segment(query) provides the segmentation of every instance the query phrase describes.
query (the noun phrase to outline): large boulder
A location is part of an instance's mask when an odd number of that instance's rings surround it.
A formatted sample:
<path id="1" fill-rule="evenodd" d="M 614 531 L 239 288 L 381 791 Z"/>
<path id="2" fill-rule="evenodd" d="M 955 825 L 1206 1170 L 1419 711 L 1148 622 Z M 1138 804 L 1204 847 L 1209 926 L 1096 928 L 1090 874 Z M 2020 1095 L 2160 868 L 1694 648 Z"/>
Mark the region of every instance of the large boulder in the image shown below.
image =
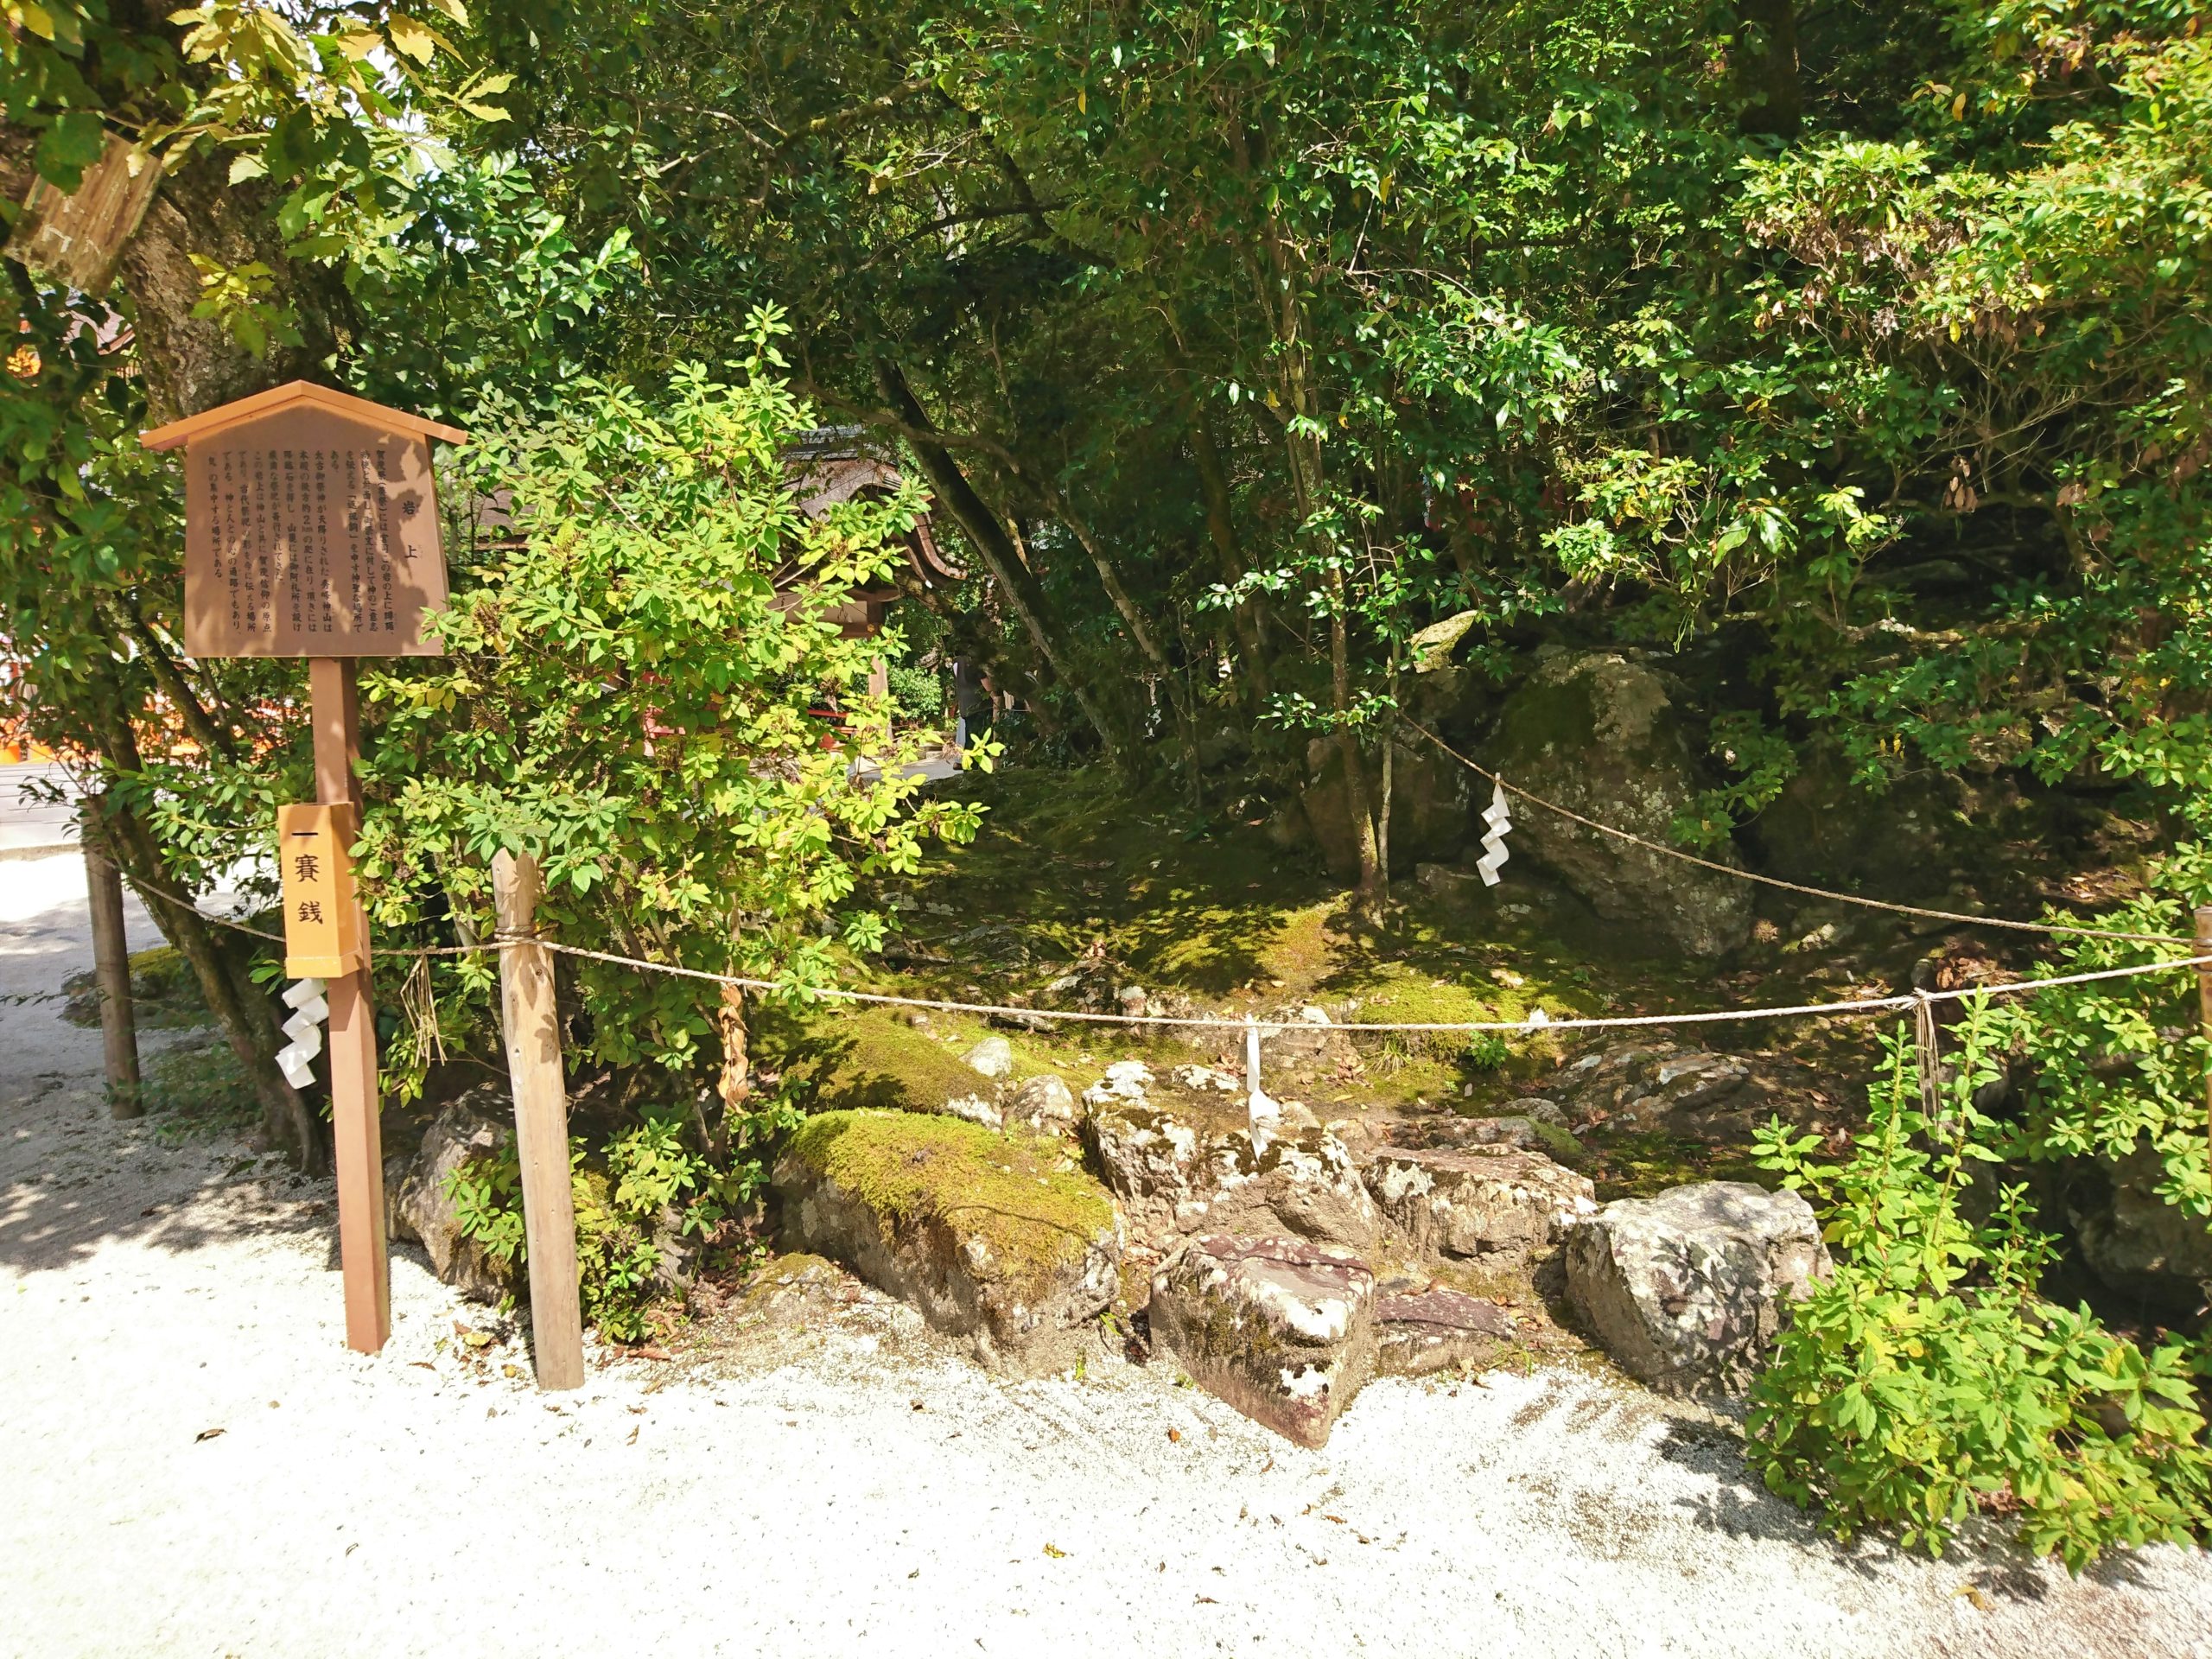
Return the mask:
<path id="1" fill-rule="evenodd" d="M 1789 1316 L 1790 1306 L 1829 1271 L 1829 1258 L 1810 1206 L 1794 1191 L 1769 1192 L 1747 1183 L 1707 1182 L 1674 1188 L 1649 1199 L 1619 1199 L 1579 1223 L 1569 1232 L 1566 1252 L 1567 1298 L 1598 1340 L 1623 1368 L 1663 1394 L 1741 1393 Z"/>
<path id="2" fill-rule="evenodd" d="M 1148 1319 L 1154 1339 L 1173 1352 L 1192 1380 L 1255 1421 L 1306 1446 L 1324 1446 L 1334 1421 L 1373 1374 L 1376 1356 L 1375 1281 L 1368 1267 L 1352 1252 L 1296 1239 L 1207 1236 L 1198 1238 L 1161 1266 L 1154 1276 Z"/>
<path id="3" fill-rule="evenodd" d="M 1507 701 L 1484 757 L 1509 780 L 1558 805 L 1661 844 L 1672 845 L 1672 822 L 1700 790 L 1695 747 L 1670 680 L 1647 663 L 1620 652 L 1554 652 L 1542 658 L 1534 673 Z M 1745 942 L 1753 917 L 1749 884 L 1630 844 L 1526 803 L 1515 802 L 1510 845 L 1514 852 L 1549 870 L 1603 918 L 1698 957 L 1719 957 Z M 1725 863 L 1732 856 L 1725 849 L 1705 855 Z"/>
<path id="4" fill-rule="evenodd" d="M 1382 1212 L 1417 1248 L 1453 1255 L 1526 1258 L 1555 1243 L 1576 1221 L 1596 1211 L 1592 1182 L 1538 1153 L 1508 1147 L 1476 1145 L 1461 1150 L 1385 1148 L 1369 1160 L 1365 1181 Z"/>
<path id="5" fill-rule="evenodd" d="M 1249 1129 L 1231 1131 L 1214 1142 L 1204 1169 L 1205 1187 L 1179 1211 L 1177 1224 L 1185 1230 L 1248 1235 L 1287 1234 L 1360 1251 L 1372 1247 L 1379 1234 L 1381 1218 L 1349 1151 L 1333 1134 L 1319 1127 L 1267 1135 L 1257 1147 Z"/>
<path id="6" fill-rule="evenodd" d="M 1892 782 L 1878 795 L 1855 783 L 1850 766 L 1839 757 L 1816 753 L 1750 825 L 1750 837 L 1763 868 L 1795 882 L 1902 901 L 1940 897 L 1953 883 L 1970 855 L 1972 802 L 1967 784 L 1955 775 L 1929 769 Z"/>
<path id="7" fill-rule="evenodd" d="M 1459 850 L 1469 836 L 1469 774 L 1464 767 L 1424 746 L 1394 745 L 1389 823 L 1392 861 L 1409 868 L 1416 859 L 1449 859 Z M 1305 818 L 1329 870 L 1341 879 L 1357 874 L 1357 852 L 1341 746 L 1332 739 L 1318 739 L 1310 745 L 1307 760 L 1310 780 L 1300 798 Z M 1366 757 L 1365 772 L 1370 812 L 1379 808 L 1381 798 L 1379 755 Z"/>
<path id="8" fill-rule="evenodd" d="M 932 1326 L 964 1341 L 981 1363 L 1004 1374 L 1040 1376 L 1073 1363 L 1116 1290 L 1122 1237 L 1110 1195 L 1072 1165 L 1064 1143 L 1033 1134 L 1000 1134 L 951 1117 L 874 1111 L 840 1111 L 817 1115 L 799 1128 L 772 1173 L 789 1244 L 843 1262 L 875 1286 L 915 1305 Z"/>
<path id="9" fill-rule="evenodd" d="M 1376 1237 L 1380 1219 L 1350 1153 L 1334 1135 L 1285 1111 L 1279 1131 L 1255 1143 L 1243 1101 L 1217 1095 L 1183 1098 L 1113 1093 L 1113 1084 L 1127 1081 L 1131 1061 L 1086 1093 L 1082 1136 L 1095 1166 L 1142 1236 L 1155 1240 L 1199 1231 L 1246 1234 L 1288 1234 L 1363 1250 Z"/>
<path id="10" fill-rule="evenodd" d="M 2073 1160 L 2063 1168 L 2060 1178 L 2061 1201 L 2085 1263 L 2107 1287 L 2158 1313 L 2181 1319 L 2203 1302 L 2212 1286 L 2212 1230 L 2202 1217 L 2186 1214 L 2157 1191 L 2165 1176 L 2164 1161 L 2146 1139 L 2121 1159 L 2098 1157 Z"/>
<path id="11" fill-rule="evenodd" d="M 449 1176 L 467 1164 L 496 1160 L 513 1140 L 512 1112 L 497 1085 L 488 1085 L 463 1096 L 436 1114 L 425 1131 L 418 1152 L 394 1187 L 388 1176 L 389 1232 L 396 1240 L 420 1242 L 437 1277 L 474 1300 L 495 1301 L 515 1287 L 518 1280 L 511 1263 L 502 1263 L 487 1254 L 481 1243 L 466 1234 L 447 1186 Z"/>

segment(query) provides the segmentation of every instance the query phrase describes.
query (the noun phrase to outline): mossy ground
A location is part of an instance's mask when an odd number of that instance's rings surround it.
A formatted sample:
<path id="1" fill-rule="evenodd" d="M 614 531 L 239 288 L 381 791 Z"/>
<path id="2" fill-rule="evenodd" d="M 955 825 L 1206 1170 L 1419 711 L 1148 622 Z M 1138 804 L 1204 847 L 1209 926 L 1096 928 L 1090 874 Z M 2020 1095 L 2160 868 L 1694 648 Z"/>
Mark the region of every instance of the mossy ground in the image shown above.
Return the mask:
<path id="1" fill-rule="evenodd" d="M 899 918 L 891 952 L 851 967 L 850 982 L 874 990 L 967 1001 L 1045 1001 L 1051 982 L 1078 967 L 1234 1019 L 1315 1001 L 1354 1021 L 1521 1021 L 1539 1007 L 1552 1016 L 1642 1014 L 1845 997 L 1902 984 L 1928 943 L 1887 917 L 1764 897 L 1758 941 L 1719 966 L 1652 953 L 1516 862 L 1499 887 L 1438 897 L 1402 869 L 1382 925 L 1356 925 L 1347 895 L 1310 850 L 1281 851 L 1266 838 L 1259 819 L 1197 818 L 1159 794 L 1134 793 L 1106 771 L 1035 768 L 962 778 L 945 785 L 988 809 L 975 843 L 937 851 L 914 875 L 879 881 L 867 895 Z M 1514 1031 L 1497 1037 L 1412 1034 L 1358 1038 L 1361 1068 L 1299 1079 L 1294 1093 L 1324 1116 L 1502 1111 L 1568 1056 L 1627 1037 Z M 918 1030 L 887 1010 L 823 1012 L 794 1027 L 781 1047 L 824 1107 L 934 1104 L 950 1093 L 991 1093 L 957 1056 L 989 1029 L 978 1017 L 932 1014 Z M 1198 1059 L 1236 1066 L 1236 1041 L 1083 1023 L 1045 1033 L 1007 1029 L 1020 1076 L 1057 1071 L 1079 1092 L 1113 1059 L 1141 1057 L 1156 1071 Z M 1862 1085 L 1878 1056 L 1875 1021 L 1841 1018 L 1650 1032 L 1649 1038 L 1746 1054 L 1788 1052 Z M 1582 1166 L 1610 1198 L 1707 1175 L 1745 1178 L 1747 1147 L 1599 1128 Z"/>
<path id="2" fill-rule="evenodd" d="M 901 1112 L 832 1111 L 813 1116 L 796 1133 L 790 1149 L 793 1156 L 899 1224 L 938 1222 L 984 1239 L 1006 1279 L 1019 1290 L 1041 1287 L 1083 1256 L 1114 1224 L 1113 1201 L 1103 1188 L 1076 1167 L 1064 1142 L 1023 1133 L 999 1134 L 955 1118 Z"/>
<path id="3" fill-rule="evenodd" d="M 139 1030 L 177 1029 L 204 1024 L 210 1018 L 188 961 L 175 948 L 164 945 L 133 952 L 129 958 L 134 1021 Z M 70 998 L 62 1016 L 72 1024 L 90 1029 L 99 1025 L 99 1002 L 95 974 L 88 970 L 68 976 L 61 987 Z"/>

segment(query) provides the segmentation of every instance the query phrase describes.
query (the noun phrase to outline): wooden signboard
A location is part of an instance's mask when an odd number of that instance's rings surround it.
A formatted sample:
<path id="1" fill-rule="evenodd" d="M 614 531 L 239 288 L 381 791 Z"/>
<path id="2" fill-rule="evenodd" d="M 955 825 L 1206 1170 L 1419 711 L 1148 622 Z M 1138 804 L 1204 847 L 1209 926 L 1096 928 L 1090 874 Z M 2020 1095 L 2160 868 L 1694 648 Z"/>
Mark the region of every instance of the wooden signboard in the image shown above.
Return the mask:
<path id="1" fill-rule="evenodd" d="M 447 588 L 429 440 L 462 441 L 461 431 L 301 381 L 144 434 L 149 448 L 186 448 L 187 480 L 185 648 L 192 656 L 382 657 L 438 653 L 422 627 L 423 613 L 444 605 Z"/>
<path id="2" fill-rule="evenodd" d="M 295 382 L 141 435 L 149 449 L 183 449 L 188 471 L 185 645 L 192 656 L 289 656 L 308 658 L 317 804 L 282 809 L 278 836 L 286 908 L 288 972 L 326 980 L 332 1121 L 348 1345 L 374 1353 L 390 1335 L 389 1269 L 368 928 L 348 867 L 358 821 L 359 708 L 354 658 L 437 653 L 423 629 L 423 613 L 443 603 L 448 593 L 429 448 L 431 440 L 464 441 L 459 430 L 306 382 Z"/>
<path id="3" fill-rule="evenodd" d="M 285 972 L 289 978 L 334 980 L 368 966 L 359 925 L 359 906 L 354 891 L 349 852 L 358 833 L 351 802 L 327 804 L 290 804 L 278 808 L 277 840 L 286 944 Z"/>

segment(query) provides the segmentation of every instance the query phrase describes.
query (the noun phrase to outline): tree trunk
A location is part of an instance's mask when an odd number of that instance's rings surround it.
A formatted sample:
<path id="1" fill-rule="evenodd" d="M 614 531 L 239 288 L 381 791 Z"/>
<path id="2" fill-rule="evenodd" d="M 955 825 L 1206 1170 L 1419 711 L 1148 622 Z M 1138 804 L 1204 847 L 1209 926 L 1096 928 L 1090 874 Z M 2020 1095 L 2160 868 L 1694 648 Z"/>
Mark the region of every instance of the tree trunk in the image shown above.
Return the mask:
<path id="1" fill-rule="evenodd" d="M 1745 133 L 1771 136 L 1786 141 L 1798 136 L 1803 117 L 1794 0 L 1738 0 L 1736 77 L 1740 95 L 1745 99 L 1738 124 Z"/>
<path id="2" fill-rule="evenodd" d="M 1058 682 L 1068 688 L 1101 741 L 1109 761 L 1127 773 L 1140 764 L 1120 726 L 1085 679 L 1076 672 L 1042 587 L 1020 558 L 998 518 L 982 499 L 950 453 L 943 446 L 909 436 L 909 442 L 931 487 L 936 504 L 952 516 L 1015 611 L 1031 640 Z M 887 359 L 877 359 L 878 385 L 901 420 L 913 430 L 934 429 L 900 368 Z"/>
<path id="3" fill-rule="evenodd" d="M 301 1170 L 320 1173 L 327 1166 L 324 1137 L 303 1096 L 286 1081 L 273 1056 L 286 1039 L 276 1014 L 257 987 L 236 969 L 209 923 L 191 905 L 167 896 L 175 886 L 150 830 L 130 808 L 110 795 L 103 798 L 99 823 L 105 850 L 131 881 L 164 937 L 191 965 L 204 1001 L 253 1088 L 261 1109 L 263 1131 L 276 1145 L 288 1147 Z M 135 736 L 118 719 L 100 734 L 100 746 L 112 773 L 129 773 L 140 768 Z"/>

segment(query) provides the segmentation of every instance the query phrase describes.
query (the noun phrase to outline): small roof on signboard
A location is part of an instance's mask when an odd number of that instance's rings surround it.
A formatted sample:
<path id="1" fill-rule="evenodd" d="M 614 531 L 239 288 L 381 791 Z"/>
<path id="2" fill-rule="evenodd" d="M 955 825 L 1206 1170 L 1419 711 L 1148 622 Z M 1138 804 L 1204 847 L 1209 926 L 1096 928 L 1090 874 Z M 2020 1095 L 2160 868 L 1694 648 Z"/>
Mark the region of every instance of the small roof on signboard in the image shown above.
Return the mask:
<path id="1" fill-rule="evenodd" d="M 142 433 L 140 441 L 149 450 L 170 450 L 213 432 L 261 417 L 303 402 L 346 417 L 382 424 L 390 429 L 454 443 L 467 442 L 467 434 L 460 429 L 303 380 L 297 380 Z"/>

